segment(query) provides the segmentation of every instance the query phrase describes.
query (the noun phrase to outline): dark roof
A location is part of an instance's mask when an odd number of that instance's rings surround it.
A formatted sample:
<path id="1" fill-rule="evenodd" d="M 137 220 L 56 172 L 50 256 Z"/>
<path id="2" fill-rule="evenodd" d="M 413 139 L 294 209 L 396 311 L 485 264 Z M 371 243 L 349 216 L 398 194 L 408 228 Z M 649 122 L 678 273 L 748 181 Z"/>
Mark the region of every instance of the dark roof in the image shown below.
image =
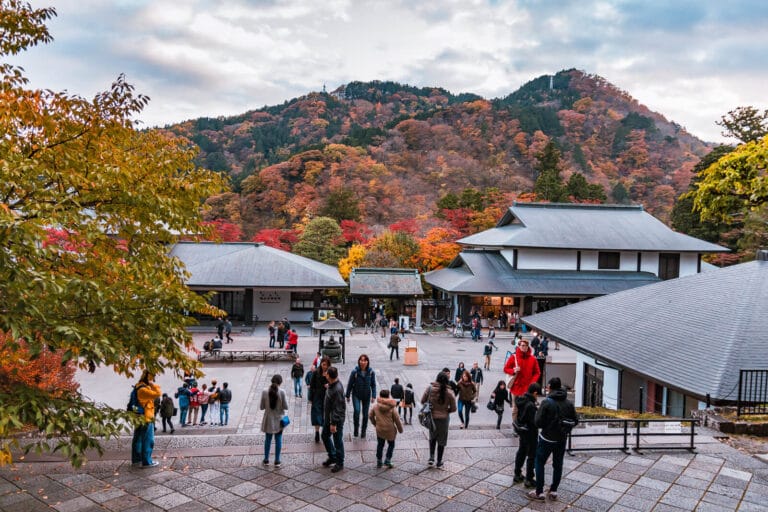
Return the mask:
<path id="1" fill-rule="evenodd" d="M 188 286 L 214 288 L 243 287 L 283 288 L 313 288 L 317 289 L 346 288 L 346 284 L 336 267 L 258 243 L 223 243 L 219 244 L 208 242 L 199 243 L 181 242 L 172 247 L 171 255 L 179 258 L 185 265 L 191 275 L 187 282 Z"/>
<path id="2" fill-rule="evenodd" d="M 643 210 L 642 206 L 543 203 L 514 203 L 494 228 L 460 239 L 457 243 L 479 247 L 515 247 L 626 251 L 722 252 L 728 252 L 726 248 L 676 232 Z"/>
<path id="3" fill-rule="evenodd" d="M 505 258 L 497 251 L 476 251 L 468 250 L 461 252 L 448 268 L 433 271 L 425 274 L 425 280 L 433 286 L 452 293 L 494 295 L 523 295 L 576 297 L 602 295 L 656 282 L 660 279 L 653 274 L 644 272 L 608 271 L 543 270 L 514 270 Z"/>
<path id="4" fill-rule="evenodd" d="M 632 371 L 702 399 L 708 394 L 715 400 L 731 401 L 736 399 L 739 369 L 768 369 L 768 261 L 754 261 L 713 271 L 661 282 L 582 302 L 524 318 L 526 323 L 561 340 L 566 344 L 609 363 Z"/>
<path id="5" fill-rule="evenodd" d="M 412 269 L 372 268 L 354 268 L 350 275 L 350 295 L 356 295 L 377 296 L 381 297 L 390 296 L 405 296 L 424 295 L 418 270 Z"/>

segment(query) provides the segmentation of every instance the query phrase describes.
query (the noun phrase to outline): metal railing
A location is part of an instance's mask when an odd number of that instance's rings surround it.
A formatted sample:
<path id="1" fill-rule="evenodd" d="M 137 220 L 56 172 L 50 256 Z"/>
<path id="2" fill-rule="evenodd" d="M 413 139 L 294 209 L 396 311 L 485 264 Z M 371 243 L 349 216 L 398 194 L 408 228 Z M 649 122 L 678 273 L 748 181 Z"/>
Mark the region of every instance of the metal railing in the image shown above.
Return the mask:
<path id="1" fill-rule="evenodd" d="M 601 419 L 580 419 L 578 424 L 619 424 L 615 431 L 599 432 L 590 432 L 586 429 L 575 428 L 570 432 L 567 442 L 567 451 L 570 454 L 577 451 L 618 450 L 629 453 L 630 449 L 638 453 L 642 450 L 687 450 L 691 452 L 695 451 L 695 426 L 699 423 L 698 419 L 688 418 L 636 419 L 599 418 Z M 593 445 L 588 443 L 583 446 L 573 447 L 573 438 L 593 438 L 595 437 L 603 438 L 612 437 L 620 438 L 621 444 L 605 445 Z M 657 444 L 641 446 L 641 439 L 656 436 L 675 437 L 682 437 L 687 438 L 680 444 Z M 650 425 L 655 423 L 664 424 L 680 423 L 680 432 L 655 431 L 643 430 L 643 425 Z M 689 432 L 684 431 L 682 424 L 690 424 Z"/>
<path id="2" fill-rule="evenodd" d="M 740 369 L 739 376 L 737 403 L 737 416 L 748 415 L 761 415 L 768 414 L 768 369 Z"/>

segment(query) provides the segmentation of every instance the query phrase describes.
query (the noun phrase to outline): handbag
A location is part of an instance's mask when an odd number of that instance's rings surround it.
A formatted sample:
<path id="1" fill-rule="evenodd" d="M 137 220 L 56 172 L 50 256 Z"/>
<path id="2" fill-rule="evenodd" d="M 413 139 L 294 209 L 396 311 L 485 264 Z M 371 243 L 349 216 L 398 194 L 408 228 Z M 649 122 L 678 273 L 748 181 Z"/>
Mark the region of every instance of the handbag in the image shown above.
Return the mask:
<path id="1" fill-rule="evenodd" d="M 493 399 L 489 399 L 489 400 L 486 406 L 488 410 L 495 411 L 496 409 L 495 402 Z"/>
<path id="2" fill-rule="evenodd" d="M 290 419 L 288 415 L 285 415 L 281 418 L 280 423 L 282 429 L 286 428 L 289 424 L 290 426 Z"/>
<path id="3" fill-rule="evenodd" d="M 424 427 L 428 429 L 430 432 L 434 432 L 436 428 L 432 414 L 432 404 L 429 400 L 423 404 L 421 409 L 418 414 L 419 423 Z"/>
<path id="4" fill-rule="evenodd" d="M 173 410 L 172 416 L 177 416 L 178 412 L 178 408 L 174 407 Z"/>
<path id="5" fill-rule="evenodd" d="M 515 382 L 517 375 L 515 372 L 510 378 L 507 384 L 507 390 L 511 390 Z M 511 356 L 514 358 L 515 365 L 514 365 L 516 368 L 517 364 L 516 357 L 516 353 Z"/>

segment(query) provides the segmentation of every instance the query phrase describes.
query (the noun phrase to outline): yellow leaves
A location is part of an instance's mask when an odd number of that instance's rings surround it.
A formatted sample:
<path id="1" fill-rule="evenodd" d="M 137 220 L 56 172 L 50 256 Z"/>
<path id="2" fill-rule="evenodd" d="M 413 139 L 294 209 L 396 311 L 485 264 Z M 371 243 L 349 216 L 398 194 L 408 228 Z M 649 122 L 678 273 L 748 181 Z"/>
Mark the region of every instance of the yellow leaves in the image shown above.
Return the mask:
<path id="1" fill-rule="evenodd" d="M 352 269 L 357 268 L 362 266 L 366 255 L 366 248 L 361 244 L 353 244 L 349 249 L 347 257 L 340 260 L 338 266 L 341 276 L 347 281 L 351 273 Z"/>

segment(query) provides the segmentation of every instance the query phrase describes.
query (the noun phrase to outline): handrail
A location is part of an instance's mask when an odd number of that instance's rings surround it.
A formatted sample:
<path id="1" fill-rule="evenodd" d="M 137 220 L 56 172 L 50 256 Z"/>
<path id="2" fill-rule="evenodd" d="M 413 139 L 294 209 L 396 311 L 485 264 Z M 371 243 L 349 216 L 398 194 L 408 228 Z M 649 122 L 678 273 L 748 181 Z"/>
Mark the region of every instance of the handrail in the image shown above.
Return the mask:
<path id="1" fill-rule="evenodd" d="M 581 451 L 614 450 L 618 450 L 628 453 L 630 448 L 629 437 L 634 436 L 634 444 L 633 451 L 641 453 L 641 439 L 645 437 L 666 436 L 672 437 L 683 436 L 689 438 L 686 445 L 645 445 L 642 449 L 649 450 L 659 449 L 672 450 L 680 449 L 687 450 L 693 453 L 695 449 L 695 426 L 699 423 L 699 419 L 687 418 L 641 419 L 599 418 L 595 419 L 580 419 L 579 424 L 596 423 L 621 423 L 621 430 L 617 432 L 580 432 L 581 429 L 574 429 L 569 433 L 567 441 L 567 452 L 572 455 L 572 452 Z M 591 437 L 621 437 L 622 446 L 595 446 L 573 447 L 573 438 L 588 438 Z M 686 432 L 682 430 L 678 433 L 641 431 L 642 424 L 657 423 L 678 423 L 690 423 L 690 431 Z M 630 431 L 630 424 L 634 425 Z"/>

